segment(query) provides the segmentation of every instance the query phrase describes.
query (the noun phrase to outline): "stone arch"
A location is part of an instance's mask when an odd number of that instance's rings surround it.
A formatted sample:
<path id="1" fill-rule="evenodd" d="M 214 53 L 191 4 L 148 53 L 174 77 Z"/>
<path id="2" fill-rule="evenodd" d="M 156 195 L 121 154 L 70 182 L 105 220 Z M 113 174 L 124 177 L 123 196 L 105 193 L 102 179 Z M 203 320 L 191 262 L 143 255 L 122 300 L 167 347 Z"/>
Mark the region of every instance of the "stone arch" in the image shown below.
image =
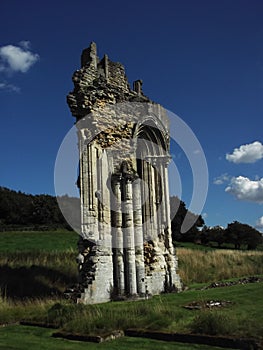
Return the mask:
<path id="1" fill-rule="evenodd" d="M 149 116 L 144 122 L 137 126 L 135 133 L 137 140 L 136 156 L 137 158 L 137 171 L 139 176 L 142 180 L 142 220 L 145 227 L 144 237 L 147 241 L 147 232 L 154 232 L 156 237 L 161 233 L 163 222 L 160 211 L 160 205 L 164 204 L 163 201 L 164 195 L 163 166 L 167 159 L 168 145 L 164 135 L 163 126 L 157 127 L 160 123 L 155 119 Z M 150 192 L 152 195 L 148 196 Z"/>
<path id="2" fill-rule="evenodd" d="M 133 134 L 133 138 L 137 139 L 137 143 L 139 139 L 140 140 L 146 140 L 150 142 L 152 142 L 158 146 L 159 150 L 156 154 L 157 155 L 165 154 L 165 153 L 169 152 L 169 137 L 165 136 L 167 134 L 166 130 L 164 126 L 159 119 L 155 116 L 148 116 L 140 123 L 137 124 L 134 130 Z M 148 149 L 146 144 L 146 148 L 145 151 L 149 151 L 154 156 L 154 152 Z"/>

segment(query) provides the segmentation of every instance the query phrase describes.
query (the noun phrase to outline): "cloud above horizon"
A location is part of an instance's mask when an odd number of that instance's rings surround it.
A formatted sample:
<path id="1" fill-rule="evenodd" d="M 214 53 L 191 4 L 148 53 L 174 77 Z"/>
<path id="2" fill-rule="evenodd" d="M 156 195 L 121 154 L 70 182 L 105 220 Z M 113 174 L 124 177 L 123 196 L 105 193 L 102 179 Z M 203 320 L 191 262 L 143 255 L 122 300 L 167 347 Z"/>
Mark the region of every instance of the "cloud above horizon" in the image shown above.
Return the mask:
<path id="1" fill-rule="evenodd" d="M 261 216 L 256 222 L 256 223 L 255 227 L 260 230 L 263 230 L 263 216 Z"/>
<path id="2" fill-rule="evenodd" d="M 226 173 L 225 173 L 221 175 L 215 178 L 214 177 L 213 184 L 217 185 L 221 185 L 230 180 L 230 176 Z"/>
<path id="3" fill-rule="evenodd" d="M 4 82 L 0 82 L 0 91 L 4 91 L 3 90 L 11 92 L 20 92 L 20 88 L 15 85 Z"/>
<path id="4" fill-rule="evenodd" d="M 227 153 L 226 155 L 226 159 L 230 162 L 237 163 L 235 164 L 244 163 L 253 163 L 263 158 L 263 145 L 260 141 L 255 141 L 255 142 L 248 144 L 241 145 L 239 148 L 235 148 L 232 153 L 232 154 Z"/>
<path id="5" fill-rule="evenodd" d="M 25 73 L 38 61 L 40 57 L 37 53 L 33 53 L 30 49 L 30 41 L 21 41 L 18 46 L 12 45 L 8 45 L 0 47 L 0 72 L 9 73 L 13 73 L 18 72 Z"/>
<path id="6" fill-rule="evenodd" d="M 226 187 L 225 192 L 229 193 L 233 195 L 239 200 L 249 201 L 257 203 L 263 203 L 263 178 L 262 178 L 258 180 L 250 180 L 249 178 L 241 176 L 237 176 L 239 177 L 233 177 L 228 187 Z"/>
<path id="7" fill-rule="evenodd" d="M 30 49 L 31 48 L 31 44 L 30 41 L 26 40 L 23 40 L 19 42 L 19 46 L 24 48 L 25 49 Z"/>

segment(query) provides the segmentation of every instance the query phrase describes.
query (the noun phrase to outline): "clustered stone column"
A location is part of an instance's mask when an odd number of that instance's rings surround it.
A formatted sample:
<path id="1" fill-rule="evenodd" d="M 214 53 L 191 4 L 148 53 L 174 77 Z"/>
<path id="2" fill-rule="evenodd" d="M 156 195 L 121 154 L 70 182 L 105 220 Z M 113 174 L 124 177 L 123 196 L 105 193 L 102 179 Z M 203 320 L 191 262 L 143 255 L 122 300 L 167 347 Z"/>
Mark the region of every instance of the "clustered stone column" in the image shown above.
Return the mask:
<path id="1" fill-rule="evenodd" d="M 145 272 L 144 259 L 143 236 L 142 224 L 141 203 L 141 194 L 140 183 L 137 175 L 127 172 L 127 167 L 124 161 L 121 167 L 121 172 L 112 176 L 113 200 L 112 211 L 113 223 L 115 227 L 113 239 L 114 261 L 114 271 L 116 286 L 117 295 L 145 295 Z"/>
<path id="2" fill-rule="evenodd" d="M 142 225 L 142 216 L 141 193 L 141 186 L 138 177 L 133 183 L 133 203 L 134 223 L 135 245 L 135 259 L 136 271 L 137 287 L 137 291 L 139 295 L 145 295 L 146 290 L 145 285 L 145 272 L 144 249 L 144 237 Z"/>
<path id="3" fill-rule="evenodd" d="M 125 291 L 124 252 L 123 242 L 124 242 L 123 236 L 122 225 L 122 212 L 121 183 L 121 176 L 117 175 L 112 178 L 113 195 L 112 204 L 113 210 L 112 214 L 113 236 L 114 267 L 115 283 L 116 283 L 115 288 L 117 295 L 124 295 Z"/>

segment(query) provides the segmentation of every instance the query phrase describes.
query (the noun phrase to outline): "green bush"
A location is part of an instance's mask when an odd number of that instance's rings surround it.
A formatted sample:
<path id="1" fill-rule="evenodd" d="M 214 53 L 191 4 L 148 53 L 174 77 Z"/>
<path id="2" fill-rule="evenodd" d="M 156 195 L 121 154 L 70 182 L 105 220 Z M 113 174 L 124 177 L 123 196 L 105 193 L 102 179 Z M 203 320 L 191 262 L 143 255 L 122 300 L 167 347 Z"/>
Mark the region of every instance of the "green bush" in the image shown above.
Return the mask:
<path id="1" fill-rule="evenodd" d="M 218 335 L 225 335 L 234 334 L 238 327 L 237 322 L 234 318 L 227 315 L 218 311 L 212 311 L 203 311 L 195 317 L 191 324 L 190 323 L 190 328 L 191 332 L 199 334 Z"/>
<path id="2" fill-rule="evenodd" d="M 85 312 L 85 307 L 83 304 L 79 304 L 75 305 L 74 304 L 68 305 L 64 305 L 60 303 L 56 303 L 49 309 L 47 315 L 47 319 L 48 323 L 52 323 L 60 327 L 69 322 L 76 317 L 76 316 L 81 318 L 82 314 L 83 316 Z"/>

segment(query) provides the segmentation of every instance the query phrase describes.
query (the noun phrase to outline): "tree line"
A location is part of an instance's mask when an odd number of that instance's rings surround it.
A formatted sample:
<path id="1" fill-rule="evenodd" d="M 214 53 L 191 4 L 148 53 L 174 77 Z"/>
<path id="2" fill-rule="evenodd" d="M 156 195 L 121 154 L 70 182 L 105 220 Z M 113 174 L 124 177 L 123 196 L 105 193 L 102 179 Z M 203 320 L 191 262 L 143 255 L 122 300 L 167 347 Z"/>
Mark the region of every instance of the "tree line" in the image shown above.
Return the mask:
<path id="1" fill-rule="evenodd" d="M 197 215 L 188 211 L 184 202 L 177 197 L 174 196 L 170 198 L 171 214 L 172 214 L 171 221 L 171 225 L 173 241 L 182 242 L 191 242 L 200 244 L 220 247 L 227 246 L 237 249 L 243 248 L 250 249 L 256 249 L 258 245 L 263 244 L 262 234 L 254 228 L 246 224 L 235 221 L 228 224 L 226 228 L 219 226 L 211 227 L 207 227 L 201 215 Z M 195 223 L 187 232 L 183 233 L 181 231 L 182 224 L 186 216 L 187 212 L 190 220 Z"/>
<path id="2" fill-rule="evenodd" d="M 225 245 L 232 245 L 235 249 L 239 249 L 244 246 L 248 249 L 254 249 L 260 244 L 262 244 L 262 234 L 251 226 L 234 221 L 233 223 L 228 224 L 227 228 L 223 228 L 219 226 L 211 227 L 207 227 L 202 216 L 194 214 L 187 209 L 185 203 L 173 195 L 170 199 L 171 215 L 172 213 L 171 221 L 172 237 L 174 242 L 190 242 L 221 247 Z M 19 191 L 18 192 L 4 187 L 0 187 L 0 230 L 18 230 L 22 229 L 37 230 L 51 230 L 61 228 L 71 230 L 72 229 L 65 219 L 60 210 L 55 196 L 43 194 L 39 195 L 26 194 Z M 64 212 L 70 213 L 73 206 L 79 205 L 79 198 L 75 198 L 66 196 L 61 196 L 59 202 L 64 208 Z M 181 227 L 186 215 L 192 224 L 194 223 L 188 231 L 184 233 L 181 232 Z"/>
<path id="3" fill-rule="evenodd" d="M 71 229 L 64 218 L 57 203 L 56 197 L 44 194 L 38 195 L 26 194 L 19 191 L 17 192 L 4 187 L 0 187 L 0 230 L 15 230 L 26 229 L 49 230 L 61 228 Z"/>

